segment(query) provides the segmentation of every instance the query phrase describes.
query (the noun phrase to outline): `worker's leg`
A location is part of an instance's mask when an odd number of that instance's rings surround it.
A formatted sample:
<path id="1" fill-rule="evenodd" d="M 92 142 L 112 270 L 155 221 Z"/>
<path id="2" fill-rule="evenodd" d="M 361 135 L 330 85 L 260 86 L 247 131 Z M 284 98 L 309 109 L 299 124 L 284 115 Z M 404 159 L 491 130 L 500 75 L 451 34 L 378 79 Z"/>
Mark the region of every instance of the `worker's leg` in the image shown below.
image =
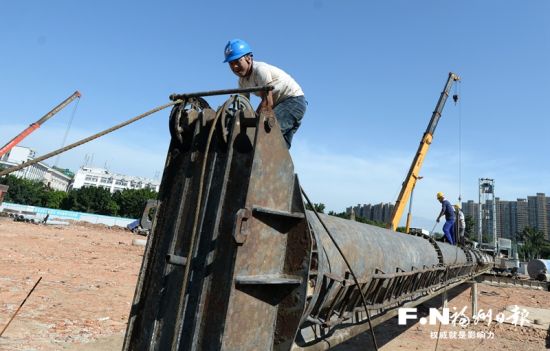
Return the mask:
<path id="1" fill-rule="evenodd" d="M 288 98 L 276 105 L 273 109 L 285 140 L 287 144 L 288 148 L 290 148 L 292 139 L 294 134 L 299 127 L 306 110 L 306 102 L 304 96 L 300 96 L 298 97 L 294 97 Z"/>
<path id="2" fill-rule="evenodd" d="M 455 224 L 455 222 L 457 221 L 453 220 L 453 225 L 451 227 L 451 236 L 453 239 L 453 245 L 456 245 L 457 241 L 456 236 L 458 235 L 457 232 Z"/>
<path id="3" fill-rule="evenodd" d="M 465 237 L 464 239 L 465 228 L 460 228 L 459 231 L 459 240 L 462 246 L 466 245 L 465 244 L 465 239 L 464 241 Z"/>
<path id="4" fill-rule="evenodd" d="M 457 241 L 457 236 L 456 238 L 457 232 L 455 224 L 455 221 L 453 221 L 453 224 L 450 229 L 451 236 L 453 240 L 453 244 L 456 245 Z"/>
<path id="5" fill-rule="evenodd" d="M 455 244 L 457 244 L 459 243 L 458 236 L 459 231 L 458 228 L 459 223 L 455 219 L 455 221 L 452 228 L 453 228 L 453 238 L 455 242 Z"/>
<path id="6" fill-rule="evenodd" d="M 452 235 L 452 229 L 454 222 L 454 220 L 447 220 L 443 226 L 443 231 L 446 237 L 450 244 L 454 245 L 454 241 Z"/>

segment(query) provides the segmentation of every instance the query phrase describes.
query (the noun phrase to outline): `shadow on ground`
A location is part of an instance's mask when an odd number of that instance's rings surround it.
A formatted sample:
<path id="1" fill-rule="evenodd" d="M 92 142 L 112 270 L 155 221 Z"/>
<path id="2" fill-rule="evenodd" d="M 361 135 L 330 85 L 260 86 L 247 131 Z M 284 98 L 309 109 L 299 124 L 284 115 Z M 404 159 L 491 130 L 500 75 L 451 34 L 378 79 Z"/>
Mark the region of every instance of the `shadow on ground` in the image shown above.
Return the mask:
<path id="1" fill-rule="evenodd" d="M 383 323 L 375 327 L 374 326 L 374 331 L 378 347 L 382 347 L 406 331 L 416 323 L 412 322 L 407 325 L 398 325 L 396 316 Z M 343 351 L 366 350 L 374 349 L 371 333 L 367 331 L 331 349 L 333 351 Z M 423 317 L 428 315 L 429 308 L 438 308 L 442 306 L 442 298 L 440 294 L 418 306 L 417 307 L 418 318 Z M 470 284 L 462 284 L 453 288 L 448 291 L 448 300 L 451 300 L 469 288 Z"/>

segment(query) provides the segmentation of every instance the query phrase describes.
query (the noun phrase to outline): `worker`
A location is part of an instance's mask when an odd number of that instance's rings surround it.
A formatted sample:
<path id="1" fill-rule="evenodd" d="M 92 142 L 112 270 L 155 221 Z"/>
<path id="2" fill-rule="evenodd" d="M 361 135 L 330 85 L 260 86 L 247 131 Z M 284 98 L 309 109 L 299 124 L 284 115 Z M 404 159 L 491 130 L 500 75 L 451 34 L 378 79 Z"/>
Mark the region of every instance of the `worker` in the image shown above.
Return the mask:
<path id="1" fill-rule="evenodd" d="M 456 231 L 454 231 L 458 234 L 457 243 L 460 243 L 461 246 L 464 246 L 465 242 L 464 238 L 465 228 L 465 217 L 463 212 L 459 203 L 458 203 L 454 205 L 456 222 L 457 222 L 455 227 Z"/>
<path id="2" fill-rule="evenodd" d="M 251 48 L 244 40 L 238 39 L 232 39 L 226 44 L 224 53 L 225 57 L 224 62 L 228 63 L 233 73 L 239 77 L 239 88 L 246 88 L 269 85 L 274 87 L 273 91 L 253 93 L 262 99 L 256 111 L 258 114 L 263 110 L 273 110 L 277 119 L 288 148 L 290 148 L 293 136 L 299 127 L 306 110 L 306 101 L 303 92 L 301 88 L 292 77 L 282 70 L 269 64 L 253 60 L 253 56 Z"/>
<path id="3" fill-rule="evenodd" d="M 437 197 L 438 201 L 442 204 L 442 208 L 440 213 L 435 222 L 439 222 L 441 217 L 445 215 L 446 222 L 443 226 L 443 231 L 446 238 L 450 244 L 454 245 L 455 243 L 453 239 L 454 235 L 454 228 L 455 216 L 454 209 L 450 202 L 446 200 L 442 192 L 438 192 Z"/>

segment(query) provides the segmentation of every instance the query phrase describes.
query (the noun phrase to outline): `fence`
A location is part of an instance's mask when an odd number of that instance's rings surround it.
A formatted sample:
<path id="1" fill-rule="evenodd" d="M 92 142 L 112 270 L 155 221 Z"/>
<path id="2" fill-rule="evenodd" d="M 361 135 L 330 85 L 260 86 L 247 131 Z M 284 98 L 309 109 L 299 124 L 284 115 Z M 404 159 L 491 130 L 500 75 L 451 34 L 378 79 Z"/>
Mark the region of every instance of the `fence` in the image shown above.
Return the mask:
<path id="1" fill-rule="evenodd" d="M 17 211 L 33 212 L 36 213 L 37 217 L 42 218 L 49 214 L 49 219 L 72 220 L 90 222 L 88 223 L 104 224 L 110 226 L 120 226 L 125 227 L 130 223 L 134 222 L 136 219 L 117 217 L 95 214 L 47 208 L 35 206 L 24 205 L 6 202 L 5 202 L 0 205 L 0 211 L 7 209 Z"/>

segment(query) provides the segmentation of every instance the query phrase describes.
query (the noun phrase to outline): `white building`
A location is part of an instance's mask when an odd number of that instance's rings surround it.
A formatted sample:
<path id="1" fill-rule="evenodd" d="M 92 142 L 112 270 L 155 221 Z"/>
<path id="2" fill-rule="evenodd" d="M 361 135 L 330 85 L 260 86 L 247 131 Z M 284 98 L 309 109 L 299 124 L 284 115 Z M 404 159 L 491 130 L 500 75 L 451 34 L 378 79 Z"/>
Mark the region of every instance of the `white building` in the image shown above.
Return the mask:
<path id="1" fill-rule="evenodd" d="M 159 181 L 147 178 L 111 173 L 107 170 L 102 168 L 86 167 L 81 167 L 76 173 L 71 188 L 74 189 L 78 189 L 84 187 L 99 187 L 107 189 L 112 193 L 126 189 L 150 189 L 158 192 L 160 184 Z"/>
<path id="2" fill-rule="evenodd" d="M 17 177 L 32 180 L 39 181 L 54 190 L 67 191 L 69 185 L 71 181 L 71 177 L 42 162 L 40 162 L 12 173 L 11 174 Z M 0 158 L 0 165 L 9 168 L 31 160 L 35 158 L 36 152 L 30 148 L 19 146 L 15 146 L 7 153 Z"/>

